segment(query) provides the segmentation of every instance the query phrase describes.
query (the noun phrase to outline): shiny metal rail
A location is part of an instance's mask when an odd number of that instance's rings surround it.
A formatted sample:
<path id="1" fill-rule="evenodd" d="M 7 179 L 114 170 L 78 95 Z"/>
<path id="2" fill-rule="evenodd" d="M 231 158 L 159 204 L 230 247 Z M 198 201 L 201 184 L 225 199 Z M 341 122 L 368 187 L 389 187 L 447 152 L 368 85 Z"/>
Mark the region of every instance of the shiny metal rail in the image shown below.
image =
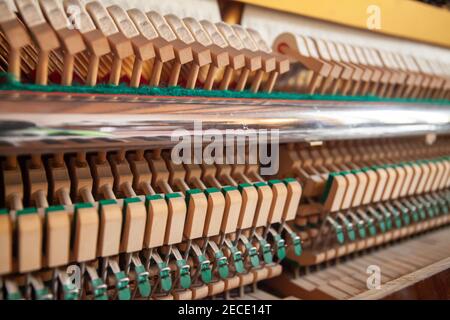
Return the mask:
<path id="1" fill-rule="evenodd" d="M 198 134 L 193 129 L 201 122 L 202 134 L 209 129 L 244 129 L 239 134 L 247 134 L 246 129 L 278 129 L 280 142 L 299 141 L 321 141 L 326 140 L 408 136 L 432 133 L 439 134 L 450 133 L 450 105 L 373 102 L 264 100 L 188 97 L 161 97 L 118 95 L 105 95 L 21 92 L 3 91 L 0 95 L 0 154 L 16 153 L 20 150 L 31 152 L 42 152 L 43 148 L 49 151 L 63 148 L 93 150 L 104 145 L 121 147 L 125 142 L 128 147 L 146 146 L 150 148 L 170 145 L 178 142 L 170 140 L 175 129 L 184 129 L 186 134 Z"/>

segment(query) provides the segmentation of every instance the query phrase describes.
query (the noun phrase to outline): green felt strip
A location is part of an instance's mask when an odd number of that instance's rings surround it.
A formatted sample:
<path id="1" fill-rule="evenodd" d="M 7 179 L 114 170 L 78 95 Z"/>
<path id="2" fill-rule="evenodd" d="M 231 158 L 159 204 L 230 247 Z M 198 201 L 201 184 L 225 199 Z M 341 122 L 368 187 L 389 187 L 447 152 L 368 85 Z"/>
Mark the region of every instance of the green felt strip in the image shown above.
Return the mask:
<path id="1" fill-rule="evenodd" d="M 185 196 L 186 205 L 190 206 L 189 205 L 190 201 L 193 195 L 198 194 L 203 194 L 203 192 L 199 189 L 189 189 L 191 190 L 187 190 Z"/>
<path id="2" fill-rule="evenodd" d="M 254 93 L 247 91 L 212 90 L 194 89 L 187 89 L 179 87 L 171 87 L 165 88 L 142 86 L 136 88 L 130 87 L 125 84 L 121 84 L 117 86 L 108 84 L 99 84 L 95 86 L 88 86 L 77 84 L 66 86 L 56 84 L 44 85 L 39 85 L 27 83 L 21 83 L 15 80 L 12 75 L 1 71 L 0 76 L 0 90 L 4 91 L 13 90 L 40 92 L 86 93 L 89 94 L 125 94 L 136 95 L 159 96 L 179 96 L 200 97 L 223 98 L 239 98 L 262 99 L 297 100 L 319 100 L 342 101 L 378 102 L 421 103 L 427 103 L 449 105 L 450 100 L 440 99 L 389 98 L 380 97 L 371 95 L 363 96 L 322 95 L 320 94 L 307 94 L 280 92 L 267 93 L 263 92 Z"/>
<path id="3" fill-rule="evenodd" d="M 37 213 L 37 208 L 33 207 L 28 207 L 30 208 L 27 208 L 17 211 L 16 214 L 19 215 L 33 214 Z"/>
<path id="4" fill-rule="evenodd" d="M 180 198 L 182 196 L 178 193 L 168 193 L 170 194 L 165 194 L 166 201 L 168 199 L 176 198 Z"/>
<path id="5" fill-rule="evenodd" d="M 108 205 L 113 205 L 117 204 L 117 201 L 114 199 L 103 199 L 105 200 L 100 200 L 99 203 L 100 207 Z"/>
<path id="6" fill-rule="evenodd" d="M 75 211 L 78 209 L 87 208 L 93 208 L 94 206 L 90 203 L 85 203 L 81 202 L 83 203 L 78 203 L 74 205 Z"/>
<path id="7" fill-rule="evenodd" d="M 211 187 L 212 188 L 208 188 L 204 190 L 204 192 L 206 195 L 210 195 L 210 194 L 219 192 L 221 191 L 217 188 Z"/>
<path id="8" fill-rule="evenodd" d="M 340 174 L 339 172 L 331 172 L 328 176 L 328 177 L 323 193 L 321 197 L 321 203 L 323 204 L 325 203 L 332 186 L 334 177 Z"/>
<path id="9" fill-rule="evenodd" d="M 242 183 L 238 185 L 238 189 L 241 193 L 242 191 L 242 190 L 246 188 L 253 187 L 253 185 L 249 183 Z"/>
<path id="10" fill-rule="evenodd" d="M 225 193 L 238 190 L 238 188 L 233 186 L 226 186 L 222 188 L 222 192 Z"/>
<path id="11" fill-rule="evenodd" d="M 267 186 L 269 185 L 265 182 L 255 182 L 254 185 L 256 187 L 262 187 Z"/>
<path id="12" fill-rule="evenodd" d="M 146 202 L 149 202 L 155 200 L 160 200 L 164 198 L 161 195 L 157 194 L 154 195 L 147 195 L 146 198 Z"/>
<path id="13" fill-rule="evenodd" d="M 45 209 L 45 212 L 46 214 L 50 212 L 60 211 L 64 211 L 65 209 L 66 208 L 62 205 L 53 205 L 55 206 L 51 206 Z"/>
<path id="14" fill-rule="evenodd" d="M 129 198 L 125 198 L 124 201 L 124 206 L 130 204 L 130 203 L 134 203 L 141 202 L 141 199 L 138 197 L 133 197 Z"/>

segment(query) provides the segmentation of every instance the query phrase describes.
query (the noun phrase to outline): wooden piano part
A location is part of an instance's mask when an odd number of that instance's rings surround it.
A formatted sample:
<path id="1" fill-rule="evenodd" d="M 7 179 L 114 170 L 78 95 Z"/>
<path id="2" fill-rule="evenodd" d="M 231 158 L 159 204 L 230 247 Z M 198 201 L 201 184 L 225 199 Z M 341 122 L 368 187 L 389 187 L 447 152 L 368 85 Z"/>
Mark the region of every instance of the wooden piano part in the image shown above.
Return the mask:
<path id="1" fill-rule="evenodd" d="M 130 39 L 133 47 L 135 57 L 131 75 L 130 86 L 137 87 L 140 83 L 144 61 L 145 62 L 155 57 L 155 51 L 152 43 L 138 31 L 124 9 L 116 5 L 114 5 L 107 8 L 109 13 L 120 30 L 126 37 Z"/>
<path id="2" fill-rule="evenodd" d="M 104 57 L 104 64 L 112 63 L 109 73 L 109 83 L 111 84 L 118 85 L 123 71 L 123 65 L 126 58 L 132 57 L 134 53 L 131 42 L 118 28 L 104 6 L 98 1 L 87 3 L 86 9 L 98 29 L 101 30 L 108 40 L 112 54 L 112 62 L 111 58 L 107 63 Z"/>
<path id="3" fill-rule="evenodd" d="M 143 71 L 144 75 L 149 81 L 149 85 L 154 86 L 158 86 L 161 79 L 161 75 L 164 63 L 168 63 L 175 58 L 175 55 L 173 47 L 165 38 L 160 36 L 146 15 L 141 11 L 137 9 L 131 9 L 127 11 L 127 13 L 134 23 L 136 27 L 143 36 L 150 40 L 154 48 L 156 56 L 153 62 L 152 68 L 144 68 Z"/>
<path id="4" fill-rule="evenodd" d="M 0 300 L 151 300 L 356 299 L 390 299 L 405 296 L 441 298 L 436 290 L 423 295 L 420 285 L 445 276 L 449 269 L 448 231 L 450 220 L 450 131 L 448 106 L 450 95 L 450 66 L 446 49 L 384 36 L 280 13 L 280 18 L 249 17 L 248 12 L 263 12 L 254 8 L 228 20 L 227 3 L 214 1 L 188 8 L 173 2 L 137 1 L 130 5 L 118 0 L 0 0 Z M 236 135 L 220 146 L 223 133 Z M 69 276 L 74 269 L 80 276 L 79 284 Z M 180 147 L 186 138 L 189 148 Z M 276 170 L 267 174 L 270 165 Z"/>
<path id="5" fill-rule="evenodd" d="M 0 2 L 1 9 L 0 26 L 2 33 L 2 43 L 5 41 L 9 46 L 9 52 L 7 60 L 8 67 L 7 71 L 14 76 L 17 80 L 21 80 L 21 64 L 22 50 L 25 46 L 30 45 L 31 41 L 29 35 L 14 13 L 10 9 L 5 1 Z M 7 50 L 2 46 L 2 51 Z M 7 56 L 4 52 L 1 56 Z"/>
<path id="6" fill-rule="evenodd" d="M 356 256 L 339 263 L 330 265 L 322 270 L 312 271 L 292 277 L 284 274 L 276 279 L 268 280 L 267 285 L 277 293 L 282 293 L 282 296 L 293 296 L 300 299 L 380 299 L 431 298 L 440 299 L 445 298 L 437 292 L 429 292 L 420 291 L 428 280 L 442 278 L 448 273 L 448 248 L 442 245 L 448 236 L 448 230 L 443 229 L 430 234 L 420 235 L 407 241 L 391 245 L 383 250 L 371 252 L 363 256 Z M 381 275 L 380 287 L 375 290 L 376 284 L 373 284 L 373 288 L 367 286 L 368 272 L 369 268 L 379 268 Z"/>
<path id="7" fill-rule="evenodd" d="M 66 0 L 63 2 L 66 15 L 69 16 L 75 14 L 75 9 L 77 12 L 77 18 L 79 22 L 79 26 L 73 26 L 78 29 L 82 36 L 87 49 L 86 55 L 85 53 L 82 59 L 75 64 L 78 66 L 83 66 L 85 70 L 82 74 L 81 80 L 84 80 L 86 85 L 93 86 L 97 84 L 101 57 L 110 53 L 111 49 L 108 40 L 104 35 L 95 25 L 88 13 L 79 0 Z"/>
<path id="8" fill-rule="evenodd" d="M 107 142 L 86 148 L 65 150 L 53 144 L 53 149 L 16 149 L 20 153 L 2 158 L 3 196 L 0 245 L 5 248 L 2 278 L 7 282 L 6 297 L 79 299 L 204 299 L 210 297 L 232 299 L 293 295 L 303 299 L 321 297 L 347 298 L 362 292 L 362 275 L 340 277 L 332 270 L 328 273 L 334 276 L 328 284 L 321 275 L 307 278 L 321 294 L 295 293 L 291 291 L 261 291 L 259 282 L 272 286 L 271 278 L 291 280 L 289 273 L 293 265 L 300 270 L 314 269 L 316 265 L 331 265 L 354 256 L 439 228 L 448 224 L 448 187 L 449 181 L 448 140 L 447 136 L 439 136 L 431 145 L 416 137 L 355 140 L 334 140 L 317 143 L 281 143 L 281 170 L 273 177 L 261 177 L 258 164 L 245 163 L 249 150 L 238 154 L 239 162 L 232 164 L 179 164 L 172 162 L 170 146 L 153 149 L 117 141 L 109 148 Z M 65 266 L 77 264 L 82 271 L 83 286 L 79 289 L 70 285 L 63 273 Z M 433 257 L 432 253 L 416 255 L 407 271 L 413 271 Z M 397 267 L 388 265 L 382 279 L 392 280 L 404 275 Z M 389 260 L 389 256 L 366 256 L 364 261 Z M 19 247 L 12 246 L 14 230 L 19 230 Z M 40 245 L 25 247 L 30 237 Z M 27 253 L 38 248 L 40 253 Z"/>
<path id="9" fill-rule="evenodd" d="M 48 80 L 49 71 L 51 72 L 58 69 L 61 66 L 56 66 L 50 58 L 51 51 L 58 49 L 60 46 L 57 36 L 53 28 L 47 23 L 41 10 L 36 4 L 36 2 L 29 0 L 20 0 L 15 3 L 25 24 L 33 40 L 33 46 L 28 48 L 26 53 L 34 66 L 31 70 L 35 70 L 35 84 L 47 84 Z"/>
<path id="10" fill-rule="evenodd" d="M 101 1 L 91 1 L 85 4 L 78 0 L 66 0 L 62 3 L 51 0 L 25 1 L 17 1 L 18 15 L 9 6 L 9 2 L 4 0 L 1 7 L 5 8 L 1 22 L 3 32 L 2 49 L 3 68 L 20 81 L 22 72 L 26 77 L 22 77 L 24 82 L 34 81 L 41 85 L 61 84 L 69 87 L 74 82 L 91 86 L 106 82 L 112 85 L 117 85 L 124 82 L 131 87 L 138 87 L 142 85 L 159 86 L 172 86 L 179 85 L 189 89 L 202 88 L 209 90 L 218 88 L 226 89 L 233 78 L 232 70 L 240 70 L 243 66 L 245 57 L 243 53 L 229 44 L 212 24 L 207 22 L 201 24 L 194 18 L 186 17 L 185 21 L 176 15 L 169 13 L 164 16 L 156 11 L 144 11 L 138 8 L 132 8 L 126 11 L 119 4 L 105 7 Z M 239 41 L 238 48 L 253 56 L 250 69 L 244 72 L 236 89 L 240 91 L 247 87 L 254 92 L 258 91 L 263 81 L 268 83 L 263 86 L 270 93 L 279 74 L 286 72 L 289 67 L 286 59 L 275 69 L 272 54 L 265 43 L 263 50 L 257 47 L 255 42 L 244 29 L 239 29 L 247 49 L 242 44 L 236 34 L 233 46 Z M 261 71 L 253 76 L 248 72 L 255 72 L 261 65 L 261 58 L 254 55 L 255 50 L 259 50 L 268 62 L 264 66 L 267 77 Z M 42 41 L 43 28 L 45 32 L 47 41 Z M 264 44 L 260 37 L 257 42 Z"/>
<path id="11" fill-rule="evenodd" d="M 254 181 L 237 184 L 230 175 L 230 167 L 214 169 L 192 165 L 178 165 L 172 162 L 168 152 L 136 150 L 119 151 L 69 154 L 60 153 L 43 157 L 38 154 L 25 161 L 24 172 L 18 172 L 17 159 L 11 156 L 3 165 L 7 205 L 9 209 L 2 213 L 1 244 L 5 249 L 1 267 L 2 274 L 16 272 L 18 278 L 7 278 L 13 288 L 12 297 L 78 299 L 202 299 L 212 295 L 230 297 L 230 292 L 237 290 L 242 296 L 245 286 L 254 286 L 257 282 L 280 275 L 286 246 L 292 243 L 283 239 L 284 228 L 273 229 L 272 224 L 292 221 L 301 193 L 300 185 L 294 180 L 265 182 L 253 168 L 251 175 L 258 178 Z M 82 269 L 83 285 L 80 289 L 70 283 L 63 267 L 75 263 Z M 264 199 L 258 200 L 257 188 L 273 193 L 268 203 L 263 206 L 267 212 L 264 222 L 254 218 L 258 201 L 267 202 L 263 193 Z M 17 223 L 18 240 L 17 255 L 11 252 L 12 224 Z M 22 184 L 22 176 L 27 182 L 28 188 Z M 44 252 L 40 248 L 45 238 Z M 245 166 L 238 168 L 243 175 Z"/>
<path id="12" fill-rule="evenodd" d="M 209 34 L 204 29 L 202 25 L 196 20 L 190 17 L 182 19 L 184 23 L 189 30 L 196 41 L 202 45 L 210 50 L 211 58 L 211 64 L 203 66 L 203 74 L 199 74 L 201 80 L 203 80 L 204 84 L 203 89 L 211 90 L 217 77 L 217 73 L 221 71 L 222 73 L 224 68 L 230 64 L 229 53 L 222 47 L 226 46 L 223 40 L 220 44 L 220 41 L 224 39 L 220 38 L 219 37 L 219 41 L 213 41 Z"/>
<path id="13" fill-rule="evenodd" d="M 63 85 L 71 85 L 73 78 L 75 58 L 75 55 L 85 50 L 85 45 L 81 35 L 77 30 L 70 28 L 70 23 L 64 12 L 63 8 L 57 1 L 51 0 L 40 1 L 41 8 L 48 21 L 50 22 L 52 28 L 55 30 L 60 42 L 63 53 L 61 83 Z"/>
<path id="14" fill-rule="evenodd" d="M 303 76 L 298 72 L 290 76 L 297 78 L 283 81 L 291 84 L 281 89 L 312 93 L 316 92 L 334 94 L 359 94 L 364 95 L 369 94 L 388 97 L 397 97 L 402 96 L 406 89 L 405 84 L 406 79 L 412 78 L 408 83 L 412 83 L 416 86 L 415 70 L 420 70 L 423 76 L 416 90 L 407 89 L 408 97 L 423 98 L 442 97 L 448 94 L 444 86 L 445 80 L 438 77 L 430 66 L 434 60 L 417 57 L 408 60 L 413 67 L 409 70 L 404 63 L 408 58 L 400 52 L 387 52 L 377 49 L 337 43 L 333 41 L 288 33 L 284 33 L 276 38 L 273 45 L 274 50 L 285 55 L 298 64 L 304 69 L 312 73 L 309 77 Z M 355 76 L 354 65 L 359 69 L 368 71 L 359 76 Z M 421 62 L 423 66 L 420 68 L 417 61 Z M 350 66 L 342 61 L 352 63 Z"/>

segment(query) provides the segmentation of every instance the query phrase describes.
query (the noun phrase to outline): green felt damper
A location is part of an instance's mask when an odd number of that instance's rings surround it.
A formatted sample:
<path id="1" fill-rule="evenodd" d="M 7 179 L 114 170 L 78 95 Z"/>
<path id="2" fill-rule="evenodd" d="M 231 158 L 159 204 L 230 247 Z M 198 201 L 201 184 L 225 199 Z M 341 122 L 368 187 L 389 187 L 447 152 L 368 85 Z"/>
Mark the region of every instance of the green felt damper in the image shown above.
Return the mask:
<path id="1" fill-rule="evenodd" d="M 422 205 L 419 209 L 419 215 L 421 220 L 425 220 L 426 218 L 426 213 L 424 208 L 423 207 Z"/>
<path id="2" fill-rule="evenodd" d="M 179 270 L 180 282 L 181 287 L 184 289 L 188 289 L 191 285 L 190 267 L 189 266 L 184 259 L 180 259 L 176 261 L 177 266 Z"/>
<path id="3" fill-rule="evenodd" d="M 339 244 L 343 244 L 345 240 L 342 228 L 340 225 L 335 225 L 332 227 L 334 227 L 336 235 L 337 240 Z"/>
<path id="4" fill-rule="evenodd" d="M 274 238 L 275 242 L 276 250 L 279 261 L 282 261 L 286 256 L 286 248 L 285 241 L 280 235 L 276 235 Z"/>
<path id="5" fill-rule="evenodd" d="M 9 293 L 7 295 L 7 300 L 22 300 L 23 298 L 23 297 L 19 291 L 11 293 Z"/>
<path id="6" fill-rule="evenodd" d="M 383 234 L 386 230 L 386 226 L 384 220 L 384 219 L 380 214 L 375 211 L 374 214 L 375 217 L 377 221 L 379 229 L 380 229 Z"/>
<path id="7" fill-rule="evenodd" d="M 148 273 L 143 265 L 139 265 L 134 267 L 137 274 L 137 278 L 138 288 L 139 292 L 142 297 L 149 297 L 151 293 L 151 285 L 149 280 Z"/>
<path id="8" fill-rule="evenodd" d="M 354 241 L 356 238 L 356 234 L 353 227 L 352 227 L 349 223 L 346 227 L 347 234 L 350 240 L 350 241 Z"/>
<path id="9" fill-rule="evenodd" d="M 250 259 L 250 264 L 251 262 L 252 267 L 257 267 L 260 263 L 257 250 L 251 243 L 246 243 L 245 246 L 247 250 L 248 255 Z"/>
<path id="10" fill-rule="evenodd" d="M 107 288 L 102 279 L 100 278 L 96 278 L 91 281 L 91 284 L 93 288 L 94 298 L 94 300 L 108 300 L 107 292 Z"/>
<path id="11" fill-rule="evenodd" d="M 393 215 L 396 228 L 401 228 L 402 226 L 402 222 L 401 217 L 399 213 L 395 208 L 392 213 L 392 215 Z"/>
<path id="12" fill-rule="evenodd" d="M 223 254 L 222 251 L 219 251 L 215 253 L 215 258 L 220 278 L 225 279 L 227 278 L 229 273 L 228 262 L 226 258 Z"/>
<path id="13" fill-rule="evenodd" d="M 411 221 L 410 216 L 408 213 L 408 210 L 406 208 L 402 208 L 404 209 L 401 209 L 401 214 L 402 220 L 404 224 L 405 225 L 409 225 Z"/>
<path id="14" fill-rule="evenodd" d="M 392 226 L 392 222 L 391 218 L 386 216 L 385 218 L 386 230 L 391 230 L 393 225 Z"/>
<path id="15" fill-rule="evenodd" d="M 391 230 L 392 228 L 392 220 L 390 215 L 387 211 L 383 210 L 382 209 L 381 213 L 384 218 L 385 226 L 386 226 L 386 230 Z"/>
<path id="16" fill-rule="evenodd" d="M 116 287 L 118 292 L 118 296 L 119 300 L 130 300 L 131 298 L 131 292 L 129 286 L 129 281 L 124 272 L 120 270 L 120 272 L 115 273 L 116 281 Z"/>
<path id="17" fill-rule="evenodd" d="M 35 291 L 36 299 L 37 300 L 49 300 L 51 299 L 51 295 L 49 289 L 46 287 L 43 288 Z"/>
<path id="18" fill-rule="evenodd" d="M 358 234 L 361 239 L 364 239 L 366 236 L 366 232 L 365 228 L 363 224 L 358 224 Z"/>
<path id="19" fill-rule="evenodd" d="M 368 228 L 369 232 L 369 233 L 371 236 L 375 236 L 377 232 L 376 228 L 372 221 L 371 220 L 367 221 L 367 223 Z"/>
<path id="20" fill-rule="evenodd" d="M 206 284 L 210 283 L 212 279 L 212 271 L 211 269 L 209 259 L 208 261 L 204 255 L 200 255 L 198 258 L 200 266 L 200 274 L 202 281 Z"/>
<path id="21" fill-rule="evenodd" d="M 440 207 L 436 200 L 433 200 L 432 206 L 436 215 L 440 215 L 441 213 Z"/>
<path id="22" fill-rule="evenodd" d="M 382 233 L 385 233 L 387 229 L 387 228 L 386 224 L 384 220 L 380 220 L 382 221 L 379 221 L 379 227 Z"/>
<path id="23" fill-rule="evenodd" d="M 263 239 L 261 240 L 259 240 L 260 246 L 265 264 L 270 264 L 273 262 L 273 258 L 271 250 L 271 246 Z"/>
<path id="24" fill-rule="evenodd" d="M 242 257 L 242 253 L 234 246 L 233 246 L 230 248 L 232 260 L 236 271 L 238 273 L 243 273 L 244 271 L 244 265 Z"/>
<path id="25" fill-rule="evenodd" d="M 63 299 L 66 300 L 78 300 L 79 296 L 79 293 L 77 288 L 74 284 L 70 283 L 68 284 L 64 284 L 63 287 Z"/>
<path id="26" fill-rule="evenodd" d="M 172 281 L 170 273 L 170 270 L 165 262 L 162 262 L 158 263 L 160 281 L 161 285 L 161 289 L 166 292 L 170 291 L 172 287 Z"/>
<path id="27" fill-rule="evenodd" d="M 429 218 L 433 218 L 435 215 L 434 209 L 429 202 L 425 202 L 424 206 L 425 208 L 425 210 L 428 214 Z"/>
<path id="28" fill-rule="evenodd" d="M 402 216 L 403 219 L 402 220 L 404 225 L 407 226 L 409 225 L 411 221 L 410 217 L 408 213 L 403 213 Z"/>
<path id="29" fill-rule="evenodd" d="M 411 214 L 413 222 L 418 222 L 420 218 L 419 217 L 418 209 L 416 208 L 414 208 L 411 212 Z"/>
<path id="30" fill-rule="evenodd" d="M 302 252 L 302 245 L 300 237 L 294 232 L 292 232 L 289 234 L 292 240 L 292 241 L 294 248 L 294 254 L 297 256 L 301 256 Z"/>
<path id="31" fill-rule="evenodd" d="M 13 76 L 4 72 L 0 72 L 0 90 L 5 91 L 15 90 L 37 92 L 56 92 L 69 93 L 92 94 L 121 94 L 154 96 L 193 97 L 232 98 L 236 98 L 288 100 L 317 100 L 340 101 L 369 102 L 429 103 L 443 105 L 449 105 L 450 101 L 443 99 L 425 99 L 403 98 L 388 98 L 371 95 L 359 96 L 328 95 L 316 94 L 307 94 L 280 92 L 267 93 L 263 92 L 253 93 L 249 91 L 210 90 L 196 89 L 187 89 L 179 87 L 171 87 L 165 88 L 155 87 L 151 87 L 143 85 L 137 88 L 130 87 L 125 84 L 116 85 L 104 84 L 98 84 L 95 86 L 80 85 L 75 83 L 69 86 L 56 84 L 42 85 L 23 83 L 16 81 Z"/>

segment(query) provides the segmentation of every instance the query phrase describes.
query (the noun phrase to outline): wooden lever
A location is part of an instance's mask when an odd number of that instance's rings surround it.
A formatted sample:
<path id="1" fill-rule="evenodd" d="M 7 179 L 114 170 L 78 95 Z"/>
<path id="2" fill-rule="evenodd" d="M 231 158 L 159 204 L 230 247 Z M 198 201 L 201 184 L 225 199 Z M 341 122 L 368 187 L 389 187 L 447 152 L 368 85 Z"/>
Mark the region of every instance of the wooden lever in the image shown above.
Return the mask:
<path id="1" fill-rule="evenodd" d="M 148 18 L 158 33 L 160 37 L 164 39 L 169 42 L 172 46 L 175 54 L 175 59 L 172 64 L 167 83 L 168 86 L 174 86 L 178 84 L 180 74 L 182 65 L 184 65 L 190 62 L 194 59 L 192 50 L 190 46 L 184 42 L 177 38 L 177 37 L 165 19 L 158 13 L 154 11 L 146 12 Z"/>
<path id="2" fill-rule="evenodd" d="M 141 11 L 137 9 L 131 9 L 127 11 L 129 16 L 134 23 L 139 32 L 152 43 L 155 51 L 156 57 L 151 71 L 147 73 L 144 68 L 144 74 L 149 81 L 149 86 L 158 86 L 160 82 L 161 78 L 161 74 L 163 69 L 163 64 L 169 62 L 175 58 L 175 55 L 173 47 L 166 39 L 158 35 L 158 33 L 146 15 Z"/>
<path id="3" fill-rule="evenodd" d="M 154 58 L 155 54 L 153 43 L 149 41 L 146 37 L 139 32 L 128 15 L 120 6 L 114 5 L 106 8 L 113 19 L 120 32 L 126 36 L 130 40 L 133 47 L 135 58 L 130 82 L 130 86 L 135 87 L 139 87 L 144 62 Z"/>
<path id="4" fill-rule="evenodd" d="M 227 90 L 233 78 L 233 73 L 238 70 L 239 70 L 245 66 L 245 57 L 243 53 L 233 47 L 229 43 L 220 32 L 215 24 L 209 21 L 205 20 L 201 20 L 200 23 L 204 29 L 209 35 L 214 44 L 222 48 L 226 48 L 226 52 L 229 54 L 230 63 L 225 69 L 224 73 L 220 81 L 219 88 L 221 90 Z"/>
<path id="5" fill-rule="evenodd" d="M 200 69 L 202 67 L 209 65 L 211 62 L 211 57 L 210 50 L 204 46 L 200 43 L 196 41 L 182 20 L 173 14 L 169 14 L 164 17 L 172 29 L 179 39 L 190 46 L 193 54 L 193 63 L 189 71 L 186 81 L 186 87 L 191 89 L 195 87 Z"/>
<path id="6" fill-rule="evenodd" d="M 229 65 L 229 55 L 227 51 L 222 47 L 218 45 L 211 40 L 210 36 L 203 27 L 198 21 L 192 18 L 184 18 L 183 21 L 186 26 L 189 30 L 196 41 L 202 45 L 210 50 L 211 58 L 211 65 L 207 67 L 208 66 L 202 66 L 207 68 L 207 75 L 202 79 L 204 83 L 203 88 L 207 90 L 211 90 L 213 86 L 216 76 L 219 70 Z"/>
<path id="7" fill-rule="evenodd" d="M 64 12 L 63 8 L 58 4 L 56 0 L 40 0 L 39 2 L 43 12 L 53 29 L 55 30 L 61 44 L 61 48 L 64 56 L 62 66 L 61 85 L 71 85 L 72 83 L 74 69 L 75 55 L 85 50 L 86 48 L 81 35 L 79 31 L 70 27 L 70 23 Z"/>
<path id="8" fill-rule="evenodd" d="M 8 57 L 8 72 L 14 76 L 16 80 L 20 81 L 21 75 L 21 49 L 32 42 L 26 30 L 13 12 L 9 8 L 6 2 L 3 0 L 0 3 L 0 28 L 9 46 Z"/>
<path id="9" fill-rule="evenodd" d="M 309 93 L 313 93 L 317 91 L 322 79 L 331 75 L 332 66 L 321 59 L 313 42 L 308 38 L 306 38 L 289 33 L 285 33 L 277 37 L 274 42 L 273 47 L 275 51 L 285 55 L 292 59 L 293 61 L 297 61 L 307 69 L 312 71 L 312 75 L 308 81 L 306 86 L 299 88 Z"/>
<path id="10" fill-rule="evenodd" d="M 46 21 L 40 9 L 34 1 L 30 0 L 17 0 L 15 3 L 26 26 L 30 32 L 34 42 L 39 50 L 36 68 L 36 77 L 35 82 L 38 84 L 45 85 L 48 81 L 49 57 L 51 51 L 60 47 L 60 44 L 56 35 L 53 29 Z"/>
<path id="11" fill-rule="evenodd" d="M 42 245 L 43 235 L 42 220 L 38 213 L 35 209 L 24 209 L 17 214 L 17 237 L 18 245 L 17 249 L 18 267 L 18 272 L 23 273 L 39 270 L 42 266 Z"/>
<path id="12" fill-rule="evenodd" d="M 67 16 L 71 16 L 76 12 L 79 23 L 77 27 L 82 36 L 88 52 L 88 56 L 86 58 L 88 65 L 85 74 L 86 84 L 92 86 L 96 84 L 98 76 L 101 57 L 107 55 L 111 50 L 108 40 L 103 34 L 101 30 L 96 29 L 95 25 L 85 8 L 80 2 L 80 0 L 64 0 L 64 8 Z"/>
<path id="13" fill-rule="evenodd" d="M 0 275 L 10 274 L 13 270 L 13 225 L 11 219 L 7 210 L 2 210 L 0 213 Z"/>
<path id="14" fill-rule="evenodd" d="M 266 42 L 258 31 L 250 28 L 246 28 L 246 30 L 250 36 L 256 44 L 260 51 L 270 54 L 275 57 L 276 61 L 276 70 L 272 71 L 265 83 L 263 90 L 270 93 L 273 89 L 278 76 L 284 74 L 289 71 L 290 65 L 289 59 L 286 58 L 272 51 L 272 49 L 268 46 Z"/>
<path id="15" fill-rule="evenodd" d="M 242 42 L 236 34 L 231 26 L 223 22 L 219 22 L 215 24 L 217 28 L 222 35 L 231 47 L 244 53 L 245 61 L 245 68 L 241 72 L 237 80 L 236 86 L 235 90 L 240 91 L 244 90 L 250 73 L 260 69 L 262 65 L 261 58 L 260 56 L 245 48 L 244 44 Z"/>
<path id="16" fill-rule="evenodd" d="M 255 42 L 246 29 L 241 26 L 237 25 L 233 25 L 232 27 L 235 33 L 241 41 L 246 49 L 250 51 L 261 59 L 261 69 L 257 70 L 252 80 L 251 87 L 250 88 L 252 92 L 257 92 L 259 89 L 265 73 L 268 77 L 268 74 L 275 70 L 276 66 L 276 61 L 275 57 L 270 55 L 265 52 L 260 50 Z"/>
<path id="17" fill-rule="evenodd" d="M 118 29 L 105 7 L 99 1 L 94 1 L 86 4 L 86 9 L 97 27 L 107 38 L 113 54 L 113 60 L 110 72 L 109 83 L 118 86 L 122 72 L 122 64 L 125 59 L 134 55 L 133 47 L 130 40 L 122 33 Z"/>

